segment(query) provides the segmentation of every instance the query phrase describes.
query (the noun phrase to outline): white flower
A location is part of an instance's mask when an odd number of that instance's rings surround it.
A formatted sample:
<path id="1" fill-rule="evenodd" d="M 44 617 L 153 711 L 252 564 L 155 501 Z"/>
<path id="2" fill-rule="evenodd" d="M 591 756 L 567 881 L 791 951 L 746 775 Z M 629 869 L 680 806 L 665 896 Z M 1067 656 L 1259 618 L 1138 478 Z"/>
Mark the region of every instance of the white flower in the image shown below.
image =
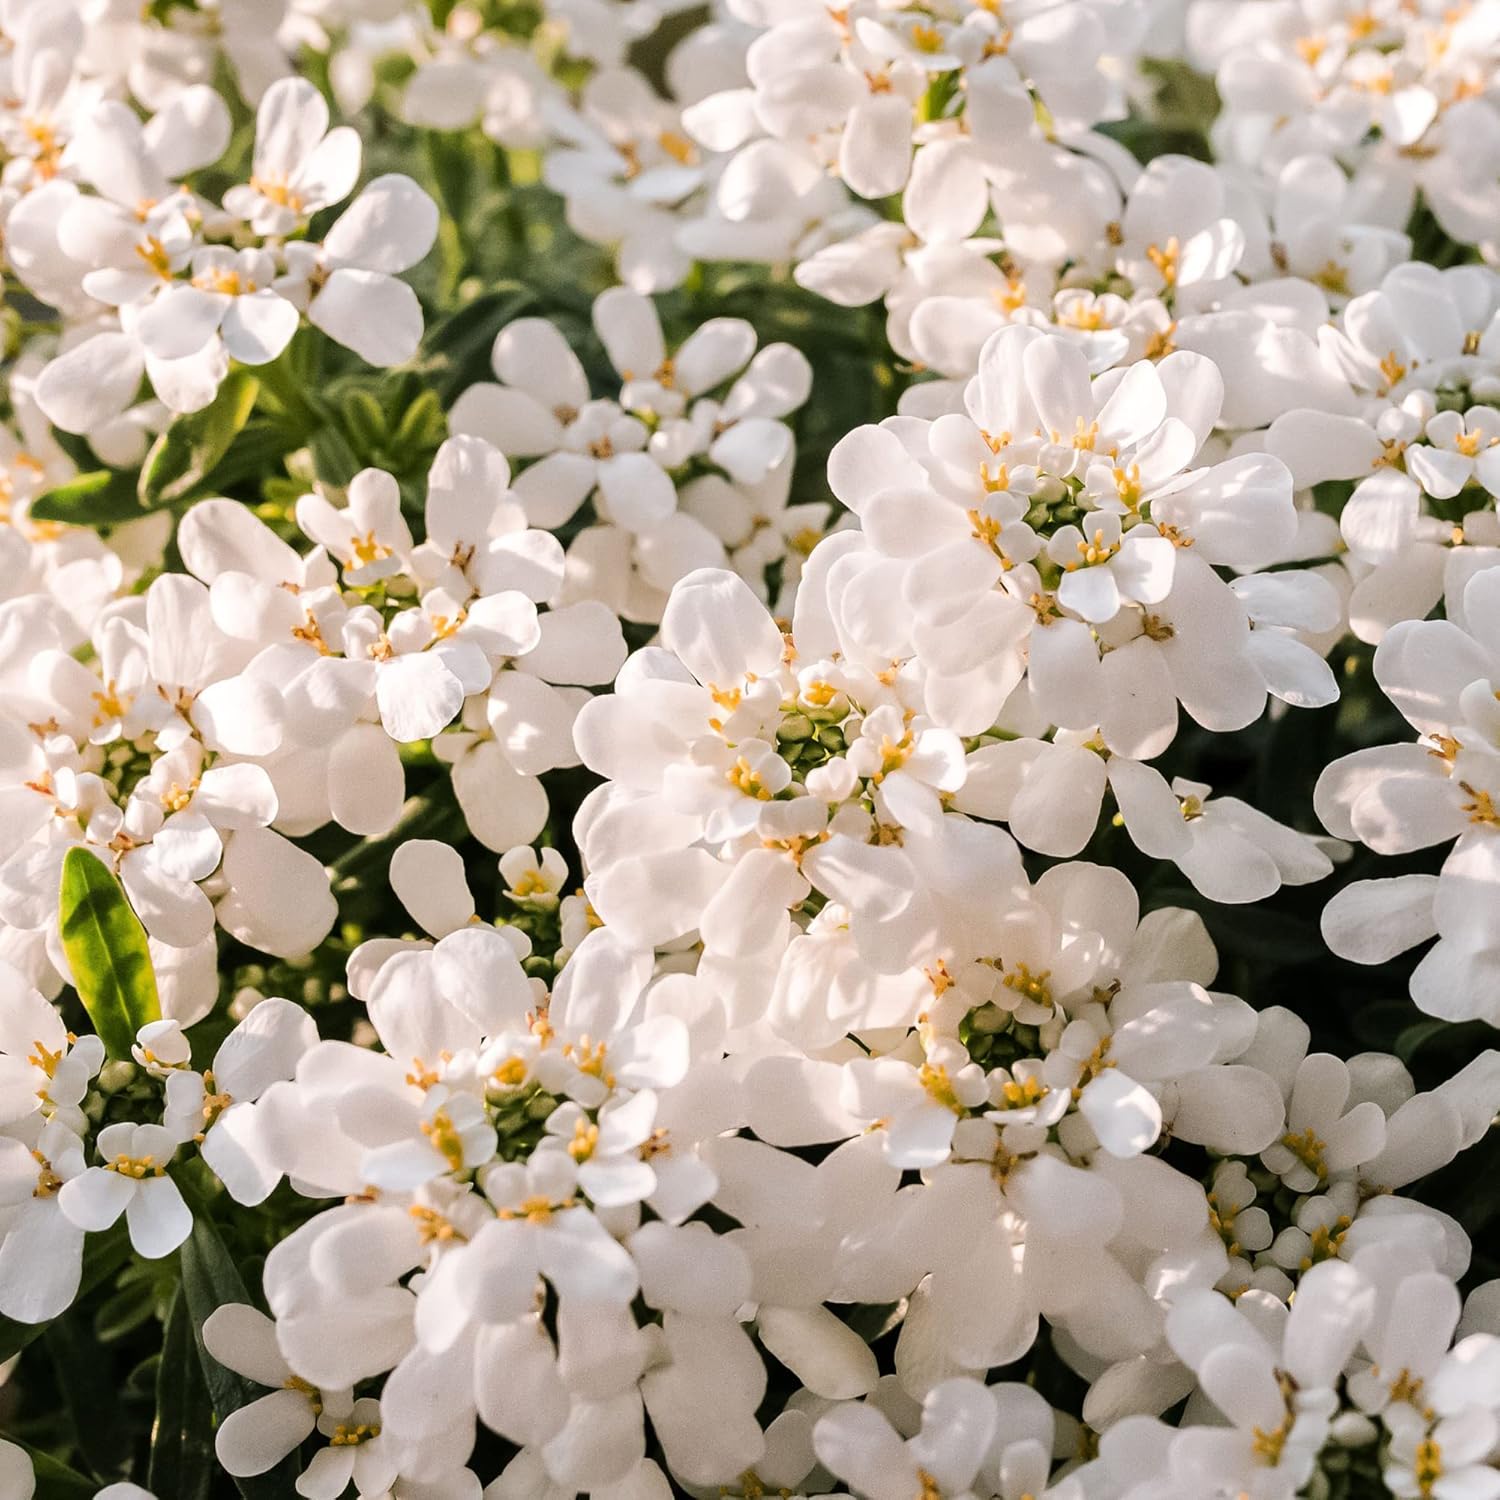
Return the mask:
<path id="1" fill-rule="evenodd" d="M 328 1500 L 343 1494 L 352 1482 L 358 1496 L 379 1496 L 391 1491 L 402 1463 L 400 1447 L 382 1430 L 380 1401 L 366 1397 L 355 1400 L 347 1413 L 323 1410 L 317 1418 L 317 1431 L 328 1440 L 328 1446 L 321 1448 L 295 1482 L 295 1490 L 309 1500 Z"/>
<path id="2" fill-rule="evenodd" d="M 1333 1177 L 1379 1155 L 1385 1143 L 1385 1120 L 1379 1105 L 1366 1099 L 1345 1113 L 1350 1078 L 1345 1064 L 1329 1054 L 1314 1054 L 1301 1061 L 1288 1105 L 1287 1130 L 1281 1140 L 1262 1153 L 1262 1162 L 1296 1193 L 1319 1190 Z"/>
<path id="3" fill-rule="evenodd" d="M 159 359 L 176 360 L 198 355 L 217 336 L 229 357 L 250 365 L 269 363 L 283 351 L 298 327 L 297 309 L 272 288 L 275 272 L 275 258 L 265 250 L 208 247 L 194 251 L 189 267 L 189 280 L 163 289 L 135 321 L 135 328 L 147 352 Z"/>
<path id="4" fill-rule="evenodd" d="M 95 1143 L 96 1152 L 106 1161 L 104 1166 L 93 1166 L 66 1182 L 59 1193 L 59 1207 L 81 1229 L 98 1232 L 109 1227 L 125 1214 L 133 1248 L 146 1259 L 162 1258 L 178 1247 L 192 1231 L 193 1218 L 174 1180 L 166 1174 L 178 1144 L 173 1133 L 161 1125 L 118 1123 L 103 1128 Z"/>
<path id="5" fill-rule="evenodd" d="M 404 364 L 415 354 L 423 333 L 423 316 L 414 291 L 397 277 L 426 257 L 437 235 L 438 211 L 431 198 L 408 177 L 389 173 L 369 182 L 328 231 L 321 246 L 298 240 L 285 245 L 285 271 L 273 284 L 277 293 L 302 312 L 311 324 L 377 368 Z"/>
<path id="6" fill-rule="evenodd" d="M 297 502 L 297 521 L 302 530 L 341 564 L 346 585 L 360 589 L 400 572 L 414 545 L 409 527 L 401 514 L 399 489 L 393 477 L 378 469 L 365 469 L 356 474 L 349 484 L 347 505 L 338 509 L 320 494 L 306 494 Z"/>
<path id="7" fill-rule="evenodd" d="M 354 1410 L 351 1391 L 323 1392 L 295 1375 L 277 1347 L 275 1323 L 257 1310 L 244 1304 L 228 1303 L 216 1309 L 204 1322 L 203 1345 L 220 1365 L 256 1383 L 272 1387 L 271 1392 L 223 1417 L 215 1434 L 215 1449 L 220 1462 L 232 1476 L 247 1477 L 269 1471 L 311 1435 L 326 1412 L 333 1420 Z"/>
<path id="8" fill-rule="evenodd" d="M 851 1114 L 864 1121 L 881 1123 L 887 1157 L 902 1169 L 929 1167 L 947 1159 L 957 1123 L 966 1112 L 987 1102 L 988 1085 L 982 1069 L 973 1064 L 957 1044 L 939 1044 L 928 1049 L 926 1060 L 919 1066 L 894 1059 L 851 1061 L 844 1074 L 844 1101 Z"/>
<path id="9" fill-rule="evenodd" d="M 0 1314 L 27 1324 L 43 1323 L 63 1313 L 75 1298 L 81 1281 L 84 1232 L 63 1212 L 59 1199 L 61 1188 L 86 1171 L 83 1141 L 66 1125 L 55 1119 L 17 1139 L 11 1136 L 0 1137 Z"/>
<path id="10" fill-rule="evenodd" d="M 292 1078 L 298 1061 L 318 1040 L 312 1019 L 299 1005 L 271 996 L 259 1002 L 220 1045 L 209 1068 L 200 1074 L 180 1065 L 167 1075 L 164 1125 L 183 1141 L 196 1141 L 203 1157 L 236 1202 L 250 1206 L 265 1200 L 280 1178 L 280 1171 L 272 1165 L 265 1112 L 255 1109 L 256 1103 L 276 1082 Z"/>
<path id="11" fill-rule="evenodd" d="M 679 107 L 661 98 L 642 74 L 625 67 L 607 66 L 591 76 L 581 91 L 578 110 L 563 107 L 556 112 L 554 148 L 544 158 L 544 181 L 566 199 L 569 222 L 575 232 L 595 242 L 615 247 L 615 265 L 621 282 L 641 293 L 665 292 L 680 284 L 691 266 L 691 257 L 675 242 L 679 216 L 692 202 L 705 179 L 702 153 L 684 130 Z M 597 34 L 602 17 L 592 8 L 588 34 Z"/>
<path id="12" fill-rule="evenodd" d="M 542 909 L 555 909 L 568 877 L 568 868 L 561 854 L 549 846 L 536 851 L 528 846 L 517 846 L 506 851 L 500 858 L 499 866 L 507 897 L 516 903 Z"/>
<path id="13" fill-rule="evenodd" d="M 1500 1494 L 1500 1476 L 1487 1461 L 1497 1437 L 1497 1423 L 1493 1412 L 1476 1405 L 1430 1424 L 1420 1414 L 1405 1406 L 1392 1410 L 1385 1418 L 1391 1438 L 1382 1478 L 1392 1494 L 1406 1499 L 1421 1496 L 1424 1487 L 1436 1494 L 1435 1486 L 1478 1499 Z"/>
<path id="14" fill-rule="evenodd" d="M 905 1441 L 878 1407 L 867 1403 L 839 1405 L 819 1419 L 814 1428 L 813 1443 L 820 1463 L 868 1500 L 907 1500 L 914 1494 L 957 1498 L 971 1492 L 994 1437 L 998 1413 L 991 1391 L 977 1381 L 959 1378 L 933 1386 L 922 1405 L 920 1431 Z"/>
<path id="15" fill-rule="evenodd" d="M 451 1095 L 439 1084 L 428 1089 L 420 1109 L 406 1111 L 416 1129 L 403 1134 L 400 1127 L 407 1122 L 395 1115 L 394 1100 L 389 1128 L 393 1140 L 367 1153 L 362 1169 L 363 1177 L 377 1188 L 408 1193 L 442 1173 L 468 1173 L 490 1162 L 496 1150 L 496 1133 L 481 1102 L 467 1094 Z"/>
<path id="16" fill-rule="evenodd" d="M 1441 939 L 1412 974 L 1411 994 L 1423 1011 L 1454 1019 L 1490 1014 L 1496 942 L 1490 893 L 1496 884 L 1495 798 L 1500 797 L 1500 727 L 1490 706 L 1500 666 L 1494 657 L 1496 608 L 1500 605 L 1500 571 L 1488 569 L 1475 574 L 1462 594 L 1463 628 L 1455 620 L 1402 622 L 1391 629 L 1376 652 L 1377 681 L 1422 738 L 1415 742 L 1354 751 L 1325 769 L 1314 795 L 1319 816 L 1334 834 L 1362 840 L 1380 853 L 1395 854 L 1457 837 L 1438 877 L 1414 875 L 1353 883 L 1325 908 L 1322 931 L 1333 950 L 1358 962 L 1380 962 L 1436 934 Z"/>
<path id="17" fill-rule="evenodd" d="M 527 317 L 506 326 L 496 339 L 491 362 L 501 383 L 472 385 L 454 405 L 451 429 L 486 438 L 514 459 L 537 459 L 518 474 L 512 487 L 534 526 L 560 527 L 591 497 L 598 524 L 585 529 L 569 547 L 569 602 L 581 596 L 574 578 L 593 577 L 587 594 L 631 618 L 659 619 L 665 591 L 694 568 L 722 563 L 726 554 L 713 523 L 719 489 L 735 503 L 756 504 L 759 486 L 776 486 L 789 471 L 793 439 L 785 418 L 808 398 L 811 371 L 803 355 L 788 345 L 771 345 L 756 354 L 754 329 L 740 319 L 712 319 L 669 352 L 654 304 L 634 291 L 614 287 L 595 300 L 595 327 L 623 384 L 616 399 L 592 399 L 583 366 L 552 324 Z M 707 471 L 684 487 L 681 507 L 674 474 L 691 464 Z"/>
<path id="18" fill-rule="evenodd" d="M 9 1126 L 40 1111 L 81 1133 L 85 1124 L 80 1108 L 89 1085 L 105 1059 L 102 1041 L 90 1034 L 79 1039 L 68 1032 L 56 1007 L 28 984 L 22 974 L 8 963 L 0 963 L 0 1123 Z"/>
<path id="19" fill-rule="evenodd" d="M 1315 1266 L 1303 1277 L 1290 1313 L 1264 1303 L 1262 1294 L 1247 1291 L 1237 1308 L 1216 1291 L 1190 1290 L 1175 1302 L 1167 1316 L 1167 1337 L 1177 1355 L 1194 1370 L 1203 1392 L 1232 1424 L 1221 1442 L 1201 1444 L 1185 1435 L 1174 1443 L 1174 1466 L 1200 1484 L 1271 1484 L 1263 1493 L 1292 1496 L 1308 1482 L 1339 1405 L 1336 1389 L 1343 1369 L 1375 1311 L 1375 1289 L 1352 1266 L 1334 1260 Z M 1257 1325 L 1246 1316 L 1247 1299 L 1267 1315 Z M 1276 1477 L 1256 1479 L 1269 1468 Z"/>
<path id="20" fill-rule="evenodd" d="M 314 86 L 302 78 L 278 79 L 262 96 L 257 112 L 255 147 L 250 184 L 231 189 L 224 199 L 227 211 L 247 220 L 258 234 L 286 235 L 321 209 L 342 200 L 352 190 L 359 171 L 362 150 L 357 132 L 347 126 L 330 130 L 328 105 Z"/>

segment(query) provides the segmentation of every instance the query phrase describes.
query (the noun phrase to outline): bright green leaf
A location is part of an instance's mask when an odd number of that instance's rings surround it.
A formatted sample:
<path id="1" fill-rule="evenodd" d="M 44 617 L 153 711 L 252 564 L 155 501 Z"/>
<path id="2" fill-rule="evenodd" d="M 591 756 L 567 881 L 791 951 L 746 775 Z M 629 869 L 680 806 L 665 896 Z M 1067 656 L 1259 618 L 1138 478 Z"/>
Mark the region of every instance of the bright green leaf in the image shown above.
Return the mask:
<path id="1" fill-rule="evenodd" d="M 393 451 L 401 455 L 413 449 L 419 450 L 437 447 L 443 440 L 447 431 L 447 421 L 437 394 L 431 390 L 423 392 L 408 406 L 394 435 L 391 445 Z"/>
<path id="2" fill-rule="evenodd" d="M 153 444 L 142 468 L 138 488 L 139 503 L 148 508 L 163 506 L 184 498 L 207 480 L 247 422 L 261 387 L 258 378 L 246 370 L 236 370 L 226 377 L 215 398 L 205 409 L 177 417 Z"/>
<path id="3" fill-rule="evenodd" d="M 65 855 L 60 893 L 60 927 L 62 942 L 79 996 L 110 1056 L 128 1059 L 139 1028 L 161 1018 L 159 997 L 144 929 L 130 906 L 116 878 L 95 854 L 77 845 Z"/>
<path id="4" fill-rule="evenodd" d="M 93 526 L 115 525 L 143 515 L 132 474 L 121 471 L 106 469 L 83 474 L 38 496 L 31 504 L 30 519 Z"/>
<path id="5" fill-rule="evenodd" d="M 340 403 L 344 424 L 356 451 L 365 454 L 373 454 L 385 444 L 388 436 L 385 416 L 380 404 L 367 389 L 354 389 L 345 393 Z"/>

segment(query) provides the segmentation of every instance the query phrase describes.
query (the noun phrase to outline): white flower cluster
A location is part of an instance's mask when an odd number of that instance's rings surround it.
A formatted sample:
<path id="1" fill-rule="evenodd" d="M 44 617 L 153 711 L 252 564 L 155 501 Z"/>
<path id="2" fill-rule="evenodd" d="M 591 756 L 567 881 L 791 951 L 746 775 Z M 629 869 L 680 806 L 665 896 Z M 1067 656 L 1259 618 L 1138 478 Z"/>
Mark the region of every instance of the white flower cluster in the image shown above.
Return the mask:
<path id="1" fill-rule="evenodd" d="M 533 526 L 566 528 L 590 500 L 595 524 L 580 528 L 569 545 L 563 598 L 601 600 L 625 619 L 659 623 L 668 591 L 694 568 L 732 563 L 760 588 L 767 568 L 780 566 L 788 601 L 801 559 L 820 538 L 831 508 L 823 503 L 788 505 L 794 458 L 793 434 L 784 420 L 808 400 L 812 374 L 805 356 L 786 343 L 759 350 L 754 326 L 740 318 L 710 319 L 669 354 L 655 307 L 647 296 L 615 286 L 593 304 L 593 324 L 621 386 L 617 397 L 592 398 L 586 371 L 559 331 L 544 319 L 519 319 L 497 336 L 491 358 L 497 381 L 472 384 L 452 407 L 451 430 L 484 438 L 514 458 L 535 460 L 517 478 L 516 491 Z"/>
<path id="2" fill-rule="evenodd" d="M 350 126 L 330 130 L 327 102 L 307 80 L 290 78 L 273 83 L 260 103 L 251 180 L 228 191 L 219 209 L 182 185 L 181 177 L 218 159 L 228 144 L 232 121 L 223 100 L 207 86 L 186 87 L 145 123 L 121 101 L 105 100 L 78 118 L 49 175 L 11 208 L 5 222 L 11 265 L 26 289 L 71 315 L 62 349 L 36 378 L 36 401 L 47 418 L 64 431 L 92 436 L 126 420 L 144 372 L 168 412 L 196 412 L 211 403 L 231 363 L 264 366 L 282 355 L 303 318 L 374 365 L 398 365 L 413 356 L 422 335 L 422 311 L 411 288 L 396 277 L 427 255 L 437 231 L 437 206 L 408 176 L 388 175 L 371 181 L 319 242 L 289 237 L 320 211 L 347 198 L 359 176 L 362 145 Z M 35 68 L 67 74 L 68 59 L 39 45 Z"/>
<path id="3" fill-rule="evenodd" d="M 1500 1500 L 1500 1301 L 1487 1174 L 1500 1107 L 1500 1054 L 1471 1023 L 1500 1018 L 1500 0 L 725 0 L 707 8 L 594 0 L 14 0 L 0 6 L 5 393 L 0 439 L 0 1318 L 0 1422 L 47 1457 L 0 1440 L 0 1500 L 58 1483 L 111 1500 L 210 1492 L 209 1452 L 251 1499 L 526 1500 L 851 1496 L 880 1500 Z M 29 1411 L 32 1354 L 118 1286 L 143 1310 L 123 1331 L 161 1406 L 117 1463 Z"/>
<path id="4" fill-rule="evenodd" d="M 1224 108 L 1214 128 L 1214 145 L 1223 159 L 1262 171 L 1276 171 L 1308 151 L 1336 158 L 1351 170 L 1354 192 L 1402 223 L 1418 194 L 1453 240 L 1495 248 L 1500 212 L 1500 98 L 1495 85 L 1500 59 L 1500 21 L 1493 6 L 1482 3 L 1453 6 L 1429 0 L 1377 0 L 1372 5 L 1254 0 L 1248 5 L 1212 0 L 1192 0 L 1187 13 L 1187 40 L 1196 64 L 1215 73 Z"/>

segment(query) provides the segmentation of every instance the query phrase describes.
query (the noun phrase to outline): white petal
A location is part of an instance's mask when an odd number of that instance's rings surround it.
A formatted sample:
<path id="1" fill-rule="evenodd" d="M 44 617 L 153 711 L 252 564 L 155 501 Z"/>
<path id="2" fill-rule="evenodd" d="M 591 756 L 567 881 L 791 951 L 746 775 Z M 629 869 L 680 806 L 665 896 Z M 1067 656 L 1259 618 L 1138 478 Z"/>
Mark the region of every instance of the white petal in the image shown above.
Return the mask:
<path id="1" fill-rule="evenodd" d="M 265 289 L 251 295 L 234 297 L 224 314 L 221 331 L 225 346 L 230 356 L 246 364 L 257 365 L 270 362 L 284 350 L 297 330 L 300 320 L 296 307 L 275 292 Z"/>
<path id="2" fill-rule="evenodd" d="M 661 327 L 654 305 L 649 298 L 623 287 L 615 287 L 604 292 L 595 301 L 592 314 L 594 327 L 614 367 L 624 381 L 651 379 L 666 360 L 666 352 Z"/>
<path id="3" fill-rule="evenodd" d="M 676 509 L 676 492 L 670 477 L 654 460 L 641 452 L 614 455 L 600 462 L 598 469 L 599 490 L 611 518 L 629 531 L 645 531 L 667 519 Z"/>
<path id="4" fill-rule="evenodd" d="M 312 856 L 270 830 L 257 828 L 238 831 L 227 842 L 222 872 L 229 891 L 218 906 L 219 924 L 241 941 L 279 957 L 296 958 L 311 952 L 329 931 L 339 912 L 322 865 Z"/>
<path id="5" fill-rule="evenodd" d="M 518 772 L 509 764 L 501 747 L 491 740 L 478 744 L 455 764 L 452 775 L 454 790 L 471 832 L 485 847 L 498 853 L 533 840 L 542 829 L 548 816 L 547 794 L 538 779 Z"/>
<path id="6" fill-rule="evenodd" d="M 881 198 L 901 191 L 907 180 L 911 159 L 912 108 L 909 102 L 897 92 L 867 95 L 850 111 L 839 148 L 839 172 L 854 192 L 865 198 Z"/>
<path id="7" fill-rule="evenodd" d="M 376 837 L 388 832 L 398 820 L 405 796 L 405 776 L 397 747 L 381 725 L 357 723 L 333 740 L 328 762 L 329 811 L 340 826 L 355 834 Z"/>
<path id="8" fill-rule="evenodd" d="M 1439 880 L 1433 875 L 1412 875 L 1354 882 L 1332 898 L 1322 912 L 1321 931 L 1332 952 L 1354 962 L 1383 963 L 1436 934 L 1433 903 Z"/>
<path id="9" fill-rule="evenodd" d="M 135 340 L 123 334 L 103 333 L 90 338 L 49 363 L 37 381 L 34 394 L 38 405 L 51 422 L 65 431 L 85 434 L 120 415 L 134 398 L 144 367 L 142 352 Z"/>
<path id="10" fill-rule="evenodd" d="M 376 680 L 376 697 L 384 727 L 393 740 L 404 743 L 433 737 L 455 718 L 462 707 L 465 694 L 463 685 L 440 658 L 428 652 L 416 652 L 398 656 L 382 665 Z"/>
<path id="11" fill-rule="evenodd" d="M 423 930 L 440 938 L 466 925 L 475 915 L 474 899 L 469 889 L 462 856 L 449 845 L 435 840 L 415 839 L 401 844 L 390 861 L 389 880 L 397 897 Z"/>
<path id="12" fill-rule="evenodd" d="M 766 1306 L 761 1308 L 757 1321 L 760 1339 L 765 1348 L 800 1380 L 813 1394 L 836 1400 L 847 1400 L 869 1393 L 880 1377 L 874 1354 L 862 1337 L 825 1307 L 783 1308 Z"/>
<path id="13" fill-rule="evenodd" d="M 407 176 L 388 173 L 371 180 L 330 229 L 323 244 L 330 261 L 393 275 L 406 270 L 425 257 L 436 238 L 439 215 L 434 201 Z"/>
<path id="14" fill-rule="evenodd" d="M 116 1222 L 135 1194 L 136 1184 L 134 1180 L 100 1167 L 92 1167 L 65 1183 L 57 1198 L 63 1213 L 79 1228 L 91 1231 L 101 1231 Z"/>
<path id="15" fill-rule="evenodd" d="M 307 308 L 308 321 L 373 366 L 387 368 L 404 364 L 415 355 L 424 330 L 421 306 L 409 285 L 381 272 L 342 268 L 334 270 Z"/>
<path id="16" fill-rule="evenodd" d="M 148 1259 L 160 1259 L 174 1250 L 192 1233 L 193 1217 L 174 1181 L 169 1176 L 144 1180 L 127 1206 L 126 1214 L 132 1245 L 137 1253 Z"/>
<path id="17" fill-rule="evenodd" d="M 227 1472 L 238 1477 L 248 1477 L 268 1471 L 299 1446 L 314 1430 L 316 1419 L 312 1404 L 303 1393 L 293 1390 L 277 1390 L 228 1415 L 220 1424 L 215 1435 L 215 1454 Z"/>
<path id="18" fill-rule="evenodd" d="M 1079 1104 L 1080 1111 L 1088 1121 L 1105 1150 L 1118 1157 L 1136 1156 L 1156 1141 L 1161 1129 L 1161 1106 L 1147 1089 L 1117 1069 L 1098 1076 L 1084 1088 Z"/>

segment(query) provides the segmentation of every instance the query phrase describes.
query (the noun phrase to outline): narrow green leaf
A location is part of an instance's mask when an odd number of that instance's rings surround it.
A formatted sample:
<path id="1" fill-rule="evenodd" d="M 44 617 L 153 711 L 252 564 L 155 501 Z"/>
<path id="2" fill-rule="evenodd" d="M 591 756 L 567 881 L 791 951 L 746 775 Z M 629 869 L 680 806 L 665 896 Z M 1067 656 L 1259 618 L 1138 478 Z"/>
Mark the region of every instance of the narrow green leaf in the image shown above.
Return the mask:
<path id="1" fill-rule="evenodd" d="M 184 497 L 206 481 L 248 421 L 260 389 L 258 377 L 243 369 L 229 373 L 212 403 L 204 409 L 178 417 L 156 438 L 141 470 L 138 491 L 139 502 L 148 509 L 170 504 Z"/>
<path id="2" fill-rule="evenodd" d="M 208 1394 L 219 1423 L 231 1413 L 266 1394 L 265 1389 L 219 1364 L 207 1350 L 202 1337 L 203 1324 L 220 1305 L 252 1302 L 231 1254 L 206 1213 L 196 1213 L 193 1233 L 181 1248 L 182 1289 Z M 284 1500 L 292 1491 L 297 1471 L 295 1454 L 263 1475 L 235 1479 L 244 1500 Z"/>
<path id="3" fill-rule="evenodd" d="M 212 1435 L 212 1409 L 184 1289 L 180 1284 L 165 1325 L 156 1386 L 156 1412 L 153 1430 L 148 1487 L 155 1495 L 178 1497 L 182 1500 L 209 1500 L 215 1471 Z"/>
<path id="4" fill-rule="evenodd" d="M 248 484 L 258 486 L 265 477 L 281 472 L 283 458 L 301 445 L 304 439 L 300 432 L 291 430 L 284 424 L 274 424 L 256 419 L 250 422 L 210 476 L 213 493 L 234 496 L 235 487 Z"/>
<path id="5" fill-rule="evenodd" d="M 419 450 L 439 446 L 447 432 L 447 420 L 436 392 L 429 390 L 423 392 L 408 406 L 392 439 L 391 446 L 393 452 L 403 454 L 414 449 Z"/>
<path id="6" fill-rule="evenodd" d="M 56 1319 L 48 1328 L 42 1344 L 53 1365 L 59 1390 L 72 1423 L 77 1458 L 102 1477 L 118 1478 L 123 1474 L 132 1442 L 117 1397 L 113 1351 L 102 1349 L 92 1335 L 91 1320 L 85 1311 L 75 1306 Z"/>
<path id="7" fill-rule="evenodd" d="M 143 514 L 132 475 L 122 471 L 103 469 L 83 474 L 38 496 L 32 503 L 29 513 L 32 519 L 90 526 L 113 525 L 137 518 Z"/>
<path id="8" fill-rule="evenodd" d="M 471 185 L 474 157 L 473 149 L 463 135 L 426 130 L 421 137 L 431 180 L 443 209 L 461 230 L 467 217 L 472 198 Z"/>
<path id="9" fill-rule="evenodd" d="M 55 427 L 51 430 L 53 438 L 57 445 L 71 461 L 78 473 L 90 472 L 98 466 L 101 460 L 83 435 L 70 433 Z"/>
<path id="10" fill-rule="evenodd" d="M 110 1056 L 128 1060 L 139 1027 L 161 1018 L 160 1003 L 145 932 L 114 876 L 99 858 L 82 846 L 75 846 L 65 855 L 60 894 L 60 927 L 62 942 L 79 995 Z"/>
<path id="11" fill-rule="evenodd" d="M 330 425 L 321 428 L 311 436 L 308 445 L 313 458 L 316 475 L 323 483 L 339 489 L 344 489 L 361 469 L 360 460 L 345 436 L 337 427 Z"/>
<path id="12" fill-rule="evenodd" d="M 384 446 L 388 436 L 385 414 L 372 393 L 364 389 L 354 389 L 345 393 L 341 402 L 341 410 L 345 428 L 357 452 L 372 453 Z"/>

